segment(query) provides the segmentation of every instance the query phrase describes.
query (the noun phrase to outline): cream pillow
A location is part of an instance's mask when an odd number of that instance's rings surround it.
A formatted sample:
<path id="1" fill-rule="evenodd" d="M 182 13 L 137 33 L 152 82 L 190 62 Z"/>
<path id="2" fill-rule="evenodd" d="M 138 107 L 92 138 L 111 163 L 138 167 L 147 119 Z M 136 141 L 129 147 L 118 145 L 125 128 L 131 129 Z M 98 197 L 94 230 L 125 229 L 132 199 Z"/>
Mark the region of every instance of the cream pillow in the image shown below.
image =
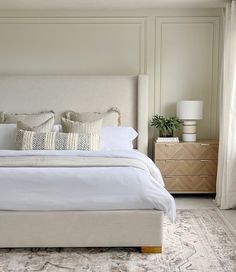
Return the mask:
<path id="1" fill-rule="evenodd" d="M 52 118 L 55 118 L 55 113 L 51 111 L 47 112 L 45 112 L 29 114 L 22 114 L 14 113 L 0 112 L 0 122 L 3 123 L 9 123 L 7 124 L 13 123 L 17 123 L 17 121 L 20 121 L 25 123 L 29 126 L 38 126 L 48 120 Z"/>
<path id="2" fill-rule="evenodd" d="M 88 122 L 95 121 L 102 118 L 103 120 L 103 126 L 120 126 L 120 118 L 121 120 L 120 114 L 120 110 L 116 108 L 110 108 L 108 111 L 104 112 L 84 112 L 78 113 L 80 112 L 69 111 L 65 113 L 65 117 L 70 120 L 75 121 L 84 122 Z"/>
<path id="3" fill-rule="evenodd" d="M 41 124 L 37 126 L 31 126 L 26 123 L 25 123 L 21 121 L 17 121 L 17 130 L 21 129 L 22 130 L 32 131 L 37 132 L 51 132 L 54 126 L 54 117 L 51 117 L 51 118 L 47 120 Z"/>
<path id="4" fill-rule="evenodd" d="M 88 150 L 86 151 L 95 150 L 99 150 L 100 144 L 100 138 L 99 134 L 91 133 L 64 133 L 56 132 L 40 133 L 29 131 L 21 130 L 17 130 L 16 143 L 17 149 L 22 150 Z"/>
<path id="5" fill-rule="evenodd" d="M 99 119 L 91 122 L 87 122 L 73 121 L 65 118 L 61 118 L 62 130 L 63 132 L 68 133 L 83 133 L 87 134 L 92 133 L 99 134 L 99 136 L 101 131 L 103 120 L 104 119 Z"/>

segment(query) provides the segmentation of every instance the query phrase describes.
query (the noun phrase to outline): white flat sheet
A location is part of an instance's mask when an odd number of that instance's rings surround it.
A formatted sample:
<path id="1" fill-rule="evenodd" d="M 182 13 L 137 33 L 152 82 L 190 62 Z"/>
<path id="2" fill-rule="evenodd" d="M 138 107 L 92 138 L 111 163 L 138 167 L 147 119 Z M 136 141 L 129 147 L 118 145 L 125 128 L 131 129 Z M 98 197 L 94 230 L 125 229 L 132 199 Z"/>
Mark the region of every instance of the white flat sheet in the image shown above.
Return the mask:
<path id="1" fill-rule="evenodd" d="M 43 168 L 25 167 L 0 167 L 0 210 L 104 210 L 143 209 L 156 209 L 165 211 L 172 222 L 175 220 L 176 209 L 174 199 L 163 186 L 163 180 L 159 170 L 155 165 L 152 160 L 143 154 L 135 150 L 123 151 L 99 151 L 95 152 L 83 151 L 24 151 L 0 150 L 0 156 L 19 156 L 88 156 L 116 157 L 133 158 L 140 160 L 147 165 L 149 172 L 133 167 L 86 167 L 72 168 L 68 167 L 64 168 L 47 167 Z"/>

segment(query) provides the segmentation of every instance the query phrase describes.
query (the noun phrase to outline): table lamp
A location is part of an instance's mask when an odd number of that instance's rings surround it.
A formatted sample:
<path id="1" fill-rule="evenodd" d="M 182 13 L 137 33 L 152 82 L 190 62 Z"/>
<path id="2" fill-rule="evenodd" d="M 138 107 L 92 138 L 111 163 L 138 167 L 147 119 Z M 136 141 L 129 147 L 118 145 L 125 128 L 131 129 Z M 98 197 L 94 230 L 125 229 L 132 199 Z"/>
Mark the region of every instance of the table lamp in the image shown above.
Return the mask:
<path id="1" fill-rule="evenodd" d="M 179 101 L 177 104 L 177 117 L 183 120 L 183 129 L 182 140 L 185 142 L 195 142 L 197 139 L 197 120 L 201 120 L 202 119 L 203 111 L 203 101 L 194 101 L 188 100 L 190 101 Z"/>

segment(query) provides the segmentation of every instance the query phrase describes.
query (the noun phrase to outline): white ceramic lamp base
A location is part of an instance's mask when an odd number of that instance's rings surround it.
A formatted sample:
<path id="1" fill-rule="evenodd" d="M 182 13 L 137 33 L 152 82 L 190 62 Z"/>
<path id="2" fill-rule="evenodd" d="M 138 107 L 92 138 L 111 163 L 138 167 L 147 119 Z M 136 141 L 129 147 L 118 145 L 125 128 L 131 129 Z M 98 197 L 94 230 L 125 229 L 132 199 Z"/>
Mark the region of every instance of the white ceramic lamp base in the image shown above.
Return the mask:
<path id="1" fill-rule="evenodd" d="M 196 135 L 197 130 L 196 123 L 197 125 L 196 121 L 184 121 L 183 125 L 183 129 L 182 140 L 185 142 L 196 142 L 197 138 L 197 133 Z"/>
<path id="2" fill-rule="evenodd" d="M 197 138 L 197 134 L 182 134 L 182 141 L 187 142 L 196 142 Z"/>

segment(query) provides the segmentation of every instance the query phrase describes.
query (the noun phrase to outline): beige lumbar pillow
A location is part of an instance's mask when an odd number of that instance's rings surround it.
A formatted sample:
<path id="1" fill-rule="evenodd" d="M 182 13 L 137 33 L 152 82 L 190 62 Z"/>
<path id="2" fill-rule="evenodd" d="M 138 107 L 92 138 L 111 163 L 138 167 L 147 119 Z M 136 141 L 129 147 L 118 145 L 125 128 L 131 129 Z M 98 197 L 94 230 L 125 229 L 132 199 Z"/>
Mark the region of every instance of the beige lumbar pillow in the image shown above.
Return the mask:
<path id="1" fill-rule="evenodd" d="M 100 135 L 101 130 L 103 121 L 103 119 L 99 119 L 94 121 L 88 122 L 73 121 L 65 118 L 61 118 L 62 130 L 63 132 L 68 133 L 82 133 L 89 134 L 91 133 Z"/>
<path id="2" fill-rule="evenodd" d="M 17 130 L 16 143 L 18 150 L 89 150 L 99 150 L 100 143 L 100 139 L 99 134 L 87 133 L 86 134 L 80 133 L 64 133 L 56 132 L 40 133 L 29 131 L 21 130 Z"/>
<path id="3" fill-rule="evenodd" d="M 2 123 L 6 123 L 10 124 L 11 123 L 15 123 L 15 124 L 19 121 L 23 122 L 30 126 L 38 126 L 43 123 L 52 118 L 55 118 L 55 114 L 53 111 L 50 111 L 46 112 L 37 113 L 29 114 L 25 114 L 27 113 L 22 114 L 14 113 L 0 112 L 0 122 Z"/>
<path id="4" fill-rule="evenodd" d="M 53 128 L 54 124 L 54 117 L 51 117 L 51 118 L 47 120 L 41 124 L 40 124 L 36 126 L 32 126 L 28 124 L 21 121 L 17 121 L 17 130 L 23 130 L 37 132 L 51 132 Z"/>
<path id="5" fill-rule="evenodd" d="M 105 112 L 80 112 L 82 113 L 71 111 L 65 112 L 64 117 L 65 115 L 65 118 L 70 120 L 73 121 L 86 122 L 90 122 L 95 121 L 102 118 L 103 120 L 103 126 L 120 126 L 120 118 L 121 120 L 120 114 L 120 110 L 116 108 L 112 107 L 114 108 L 111 108 Z"/>

